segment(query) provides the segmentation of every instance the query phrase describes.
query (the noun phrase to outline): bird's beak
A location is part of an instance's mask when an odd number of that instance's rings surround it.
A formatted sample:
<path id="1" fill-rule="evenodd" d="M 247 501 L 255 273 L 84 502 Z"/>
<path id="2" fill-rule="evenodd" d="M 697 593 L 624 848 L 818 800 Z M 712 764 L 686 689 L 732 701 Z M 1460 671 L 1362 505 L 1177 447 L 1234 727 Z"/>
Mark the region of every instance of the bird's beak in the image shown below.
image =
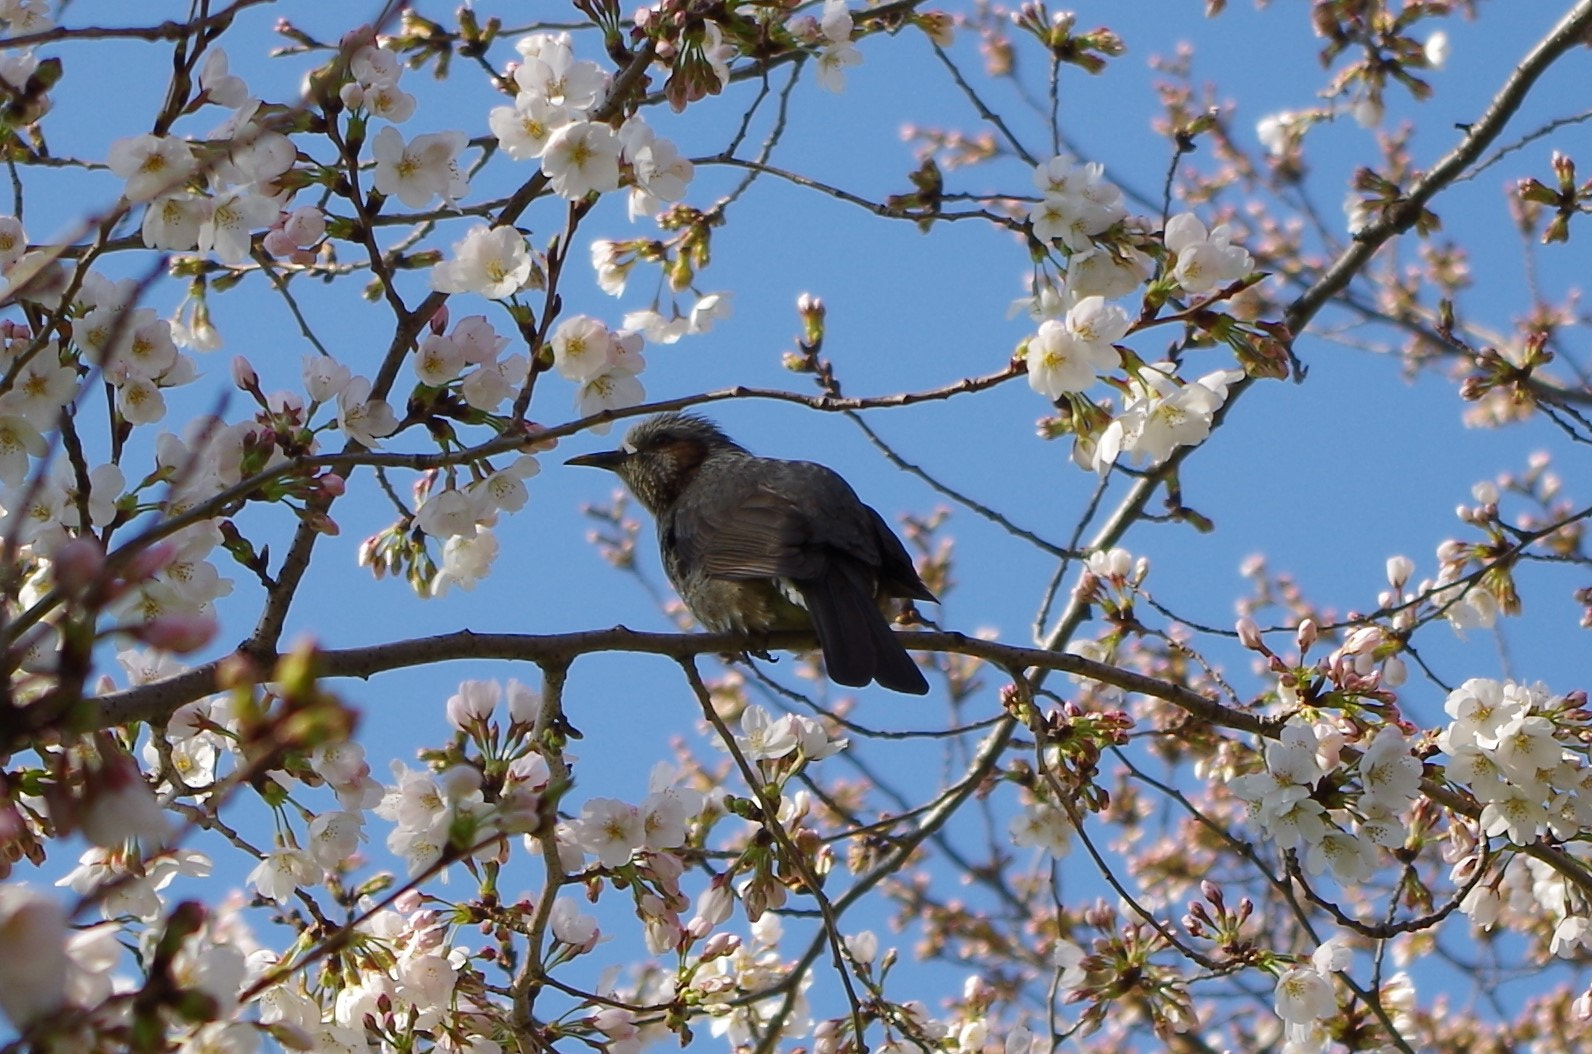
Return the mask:
<path id="1" fill-rule="evenodd" d="M 617 471 L 619 467 L 630 455 L 624 450 L 609 450 L 580 455 L 566 460 L 565 465 L 596 467 L 613 471 Z"/>

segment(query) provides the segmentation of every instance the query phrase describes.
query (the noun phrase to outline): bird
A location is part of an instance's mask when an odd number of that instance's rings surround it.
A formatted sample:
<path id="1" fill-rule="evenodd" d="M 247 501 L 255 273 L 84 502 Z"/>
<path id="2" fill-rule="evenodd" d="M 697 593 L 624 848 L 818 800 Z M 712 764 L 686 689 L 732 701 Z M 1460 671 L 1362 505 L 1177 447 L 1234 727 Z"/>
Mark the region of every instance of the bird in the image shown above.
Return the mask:
<path id="1" fill-rule="evenodd" d="M 565 463 L 614 471 L 656 521 L 662 563 L 668 579 L 696 620 L 709 631 L 761 635 L 776 630 L 809 629 L 816 633 L 829 679 L 839 684 L 859 688 L 873 681 L 897 692 L 921 695 L 929 690 L 923 674 L 894 633 L 883 611 L 897 598 L 939 602 L 920 577 L 903 544 L 876 510 L 863 503 L 849 484 L 835 471 L 813 462 L 759 457 L 732 440 L 711 419 L 688 413 L 662 413 L 631 427 L 619 449 L 580 455 Z"/>

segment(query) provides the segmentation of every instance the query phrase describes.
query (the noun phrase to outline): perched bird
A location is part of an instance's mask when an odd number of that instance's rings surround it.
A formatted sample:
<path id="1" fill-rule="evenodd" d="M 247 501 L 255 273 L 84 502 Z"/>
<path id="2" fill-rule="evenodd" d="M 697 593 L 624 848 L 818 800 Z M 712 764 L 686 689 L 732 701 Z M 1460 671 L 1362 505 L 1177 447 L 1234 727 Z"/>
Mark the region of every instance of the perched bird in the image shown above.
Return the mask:
<path id="1" fill-rule="evenodd" d="M 863 503 L 840 475 L 817 463 L 759 458 L 731 440 L 712 421 L 689 414 L 665 413 L 633 426 L 620 449 L 574 457 L 566 463 L 613 470 L 656 519 L 663 565 L 669 580 L 697 620 L 710 631 L 756 634 L 785 629 L 815 630 L 830 679 L 847 686 L 862 686 L 873 680 L 894 691 L 925 695 L 928 683 L 891 629 L 883 610 L 893 598 L 936 600 L 917 573 L 904 546 L 876 511 Z"/>

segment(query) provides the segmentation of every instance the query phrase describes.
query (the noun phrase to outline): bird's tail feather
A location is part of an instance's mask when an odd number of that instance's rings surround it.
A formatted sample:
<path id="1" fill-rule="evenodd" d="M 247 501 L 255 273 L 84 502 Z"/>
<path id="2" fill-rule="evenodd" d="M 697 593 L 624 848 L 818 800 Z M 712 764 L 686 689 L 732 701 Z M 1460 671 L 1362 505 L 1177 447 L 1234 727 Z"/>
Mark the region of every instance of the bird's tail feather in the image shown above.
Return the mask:
<path id="1" fill-rule="evenodd" d="M 908 694 L 927 694 L 928 686 L 923 674 L 907 653 L 876 606 L 869 583 L 858 569 L 831 566 L 827 575 L 797 583 L 819 639 L 829 678 L 839 684 L 860 688 L 875 679 L 884 687 Z"/>
<path id="2" fill-rule="evenodd" d="M 875 678 L 882 686 L 901 693 L 920 695 L 927 694 L 929 687 L 921 670 L 901 643 L 882 614 L 874 607 L 874 616 L 869 625 L 874 637 Z"/>

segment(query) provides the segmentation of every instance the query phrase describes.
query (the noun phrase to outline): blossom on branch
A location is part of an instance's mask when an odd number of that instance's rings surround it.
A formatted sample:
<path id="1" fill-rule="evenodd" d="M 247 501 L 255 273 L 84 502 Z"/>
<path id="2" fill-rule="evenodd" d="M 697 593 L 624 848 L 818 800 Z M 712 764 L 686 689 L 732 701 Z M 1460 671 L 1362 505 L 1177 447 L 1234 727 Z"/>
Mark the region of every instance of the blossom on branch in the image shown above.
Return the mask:
<path id="1" fill-rule="evenodd" d="M 127 181 L 123 193 L 131 202 L 150 201 L 160 195 L 176 192 L 187 179 L 197 171 L 198 163 L 189 144 L 184 140 L 170 136 L 159 136 L 148 133 L 117 140 L 111 145 L 107 162 L 113 172 Z"/>
<path id="2" fill-rule="evenodd" d="M 576 121 L 558 128 L 550 137 L 542 156 L 542 168 L 555 192 L 569 200 L 579 200 L 593 193 L 602 194 L 617 189 L 619 182 L 620 142 L 613 129 L 606 125 L 588 121 Z"/>
<path id="3" fill-rule="evenodd" d="M 532 270 L 532 261 L 523 235 L 511 226 L 489 227 L 478 225 L 471 228 L 463 239 L 453 245 L 453 258 L 438 264 L 431 272 L 431 288 L 445 293 L 476 293 L 489 299 L 503 299 L 518 291 L 529 280 Z"/>
<path id="4" fill-rule="evenodd" d="M 1210 292 L 1221 286 L 1245 278 L 1253 268 L 1253 259 L 1246 250 L 1230 244 L 1231 233 L 1227 224 L 1221 224 L 1209 232 L 1193 213 L 1184 213 L 1170 219 L 1167 223 L 1164 236 L 1166 248 L 1174 261 L 1170 274 L 1186 292 L 1197 295 Z"/>
<path id="5" fill-rule="evenodd" d="M 451 131 L 423 134 L 406 143 L 401 133 L 389 126 L 381 129 L 371 141 L 372 154 L 376 162 L 372 181 L 375 189 L 385 195 L 398 198 L 404 205 L 416 209 L 424 208 L 439 196 L 449 206 L 468 191 L 468 181 L 457 165 L 457 156 L 468 141 L 463 132 Z"/>

